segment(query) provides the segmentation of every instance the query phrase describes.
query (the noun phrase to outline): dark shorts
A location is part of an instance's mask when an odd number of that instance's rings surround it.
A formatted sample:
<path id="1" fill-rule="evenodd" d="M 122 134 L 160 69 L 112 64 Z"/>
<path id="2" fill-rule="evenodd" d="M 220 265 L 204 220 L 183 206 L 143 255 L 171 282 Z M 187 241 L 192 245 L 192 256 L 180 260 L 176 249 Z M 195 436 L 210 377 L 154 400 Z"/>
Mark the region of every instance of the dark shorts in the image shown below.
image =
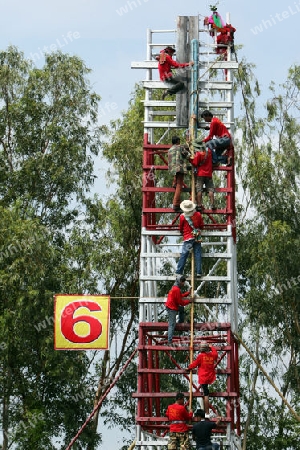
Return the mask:
<path id="1" fill-rule="evenodd" d="M 200 446 L 195 449 L 197 450 L 219 450 L 220 447 L 219 444 L 215 443 L 211 444 L 213 445 Z"/>
<path id="2" fill-rule="evenodd" d="M 196 182 L 196 192 L 203 192 L 203 186 L 205 185 L 206 188 L 208 192 L 214 192 L 214 186 L 212 178 L 206 177 L 197 177 Z"/>
<path id="3" fill-rule="evenodd" d="M 209 393 L 208 384 L 201 384 L 201 385 L 203 392 L 204 396 L 209 396 Z"/>

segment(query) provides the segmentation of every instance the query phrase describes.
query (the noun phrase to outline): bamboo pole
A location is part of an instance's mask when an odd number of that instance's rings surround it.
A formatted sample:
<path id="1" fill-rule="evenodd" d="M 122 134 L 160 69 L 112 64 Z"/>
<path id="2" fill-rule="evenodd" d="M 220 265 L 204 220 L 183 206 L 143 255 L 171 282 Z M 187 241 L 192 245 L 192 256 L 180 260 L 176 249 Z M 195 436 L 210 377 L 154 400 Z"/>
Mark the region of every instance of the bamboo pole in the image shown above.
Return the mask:
<path id="1" fill-rule="evenodd" d="M 199 53 L 199 44 L 197 39 L 193 39 L 191 42 L 191 60 L 195 62 L 193 67 L 192 65 L 191 76 L 190 110 L 189 131 L 189 144 L 196 138 L 197 130 L 198 104 L 198 94 L 197 87 L 199 75 L 198 57 Z M 191 305 L 190 321 L 191 325 L 190 332 L 190 364 L 193 360 L 194 354 L 193 355 L 194 332 L 194 301 Z M 195 280 L 194 276 L 195 270 L 195 263 L 194 252 L 192 252 L 191 261 L 191 295 L 194 296 Z M 195 178 L 194 171 L 192 171 L 191 178 L 191 199 L 195 204 Z M 190 371 L 189 396 L 189 406 L 192 410 L 192 387 L 193 389 L 192 371 Z M 192 157 L 194 152 L 192 148 Z"/>
<path id="2" fill-rule="evenodd" d="M 297 413 L 292 407 L 278 388 L 265 370 L 255 356 L 244 342 L 243 342 L 241 338 L 237 333 L 233 333 L 236 338 L 244 348 L 264 375 L 275 390 L 280 397 L 284 403 L 288 408 L 297 421 L 300 422 L 300 417 Z"/>
<path id="3" fill-rule="evenodd" d="M 112 382 L 101 397 L 91 413 L 81 427 L 74 437 L 68 445 L 66 449 L 66 450 L 70 450 L 79 437 L 100 407 L 105 399 L 108 395 L 111 390 L 115 385 L 119 379 L 123 374 L 133 359 L 138 349 L 136 348 L 131 355 L 125 364 L 120 370 Z"/>

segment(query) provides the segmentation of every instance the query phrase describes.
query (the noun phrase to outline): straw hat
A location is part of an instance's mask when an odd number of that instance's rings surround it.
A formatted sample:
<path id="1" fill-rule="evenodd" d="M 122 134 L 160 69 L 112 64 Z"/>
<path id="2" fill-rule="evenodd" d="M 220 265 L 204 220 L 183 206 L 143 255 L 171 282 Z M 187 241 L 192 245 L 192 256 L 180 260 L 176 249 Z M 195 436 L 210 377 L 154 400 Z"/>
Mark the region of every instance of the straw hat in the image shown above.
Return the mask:
<path id="1" fill-rule="evenodd" d="M 196 209 L 196 206 L 198 205 L 194 204 L 191 200 L 185 200 L 180 203 L 180 209 L 183 211 L 184 215 L 188 217 L 193 215 Z"/>

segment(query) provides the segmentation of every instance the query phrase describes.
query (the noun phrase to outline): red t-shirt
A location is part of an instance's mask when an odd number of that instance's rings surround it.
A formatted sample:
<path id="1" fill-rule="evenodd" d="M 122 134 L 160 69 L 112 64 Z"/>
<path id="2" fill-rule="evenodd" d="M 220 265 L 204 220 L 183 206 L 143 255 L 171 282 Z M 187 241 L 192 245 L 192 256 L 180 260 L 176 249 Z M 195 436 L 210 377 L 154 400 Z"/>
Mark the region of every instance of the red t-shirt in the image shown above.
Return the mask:
<path id="1" fill-rule="evenodd" d="M 168 406 L 166 413 L 166 415 L 171 423 L 170 425 L 170 432 L 184 432 L 188 431 L 188 427 L 186 423 L 186 421 L 187 421 L 191 420 L 193 416 L 192 412 L 189 413 L 184 406 L 177 403 Z M 174 421 L 182 422 L 180 423 L 172 423 Z"/>
<path id="2" fill-rule="evenodd" d="M 227 25 L 223 27 L 219 30 L 220 32 L 221 33 L 217 35 L 217 43 L 224 44 L 228 44 L 228 43 L 233 41 L 234 36 L 234 32 L 237 30 L 235 28 L 230 25 L 232 24 L 225 24 Z"/>
<path id="3" fill-rule="evenodd" d="M 189 370 L 198 367 L 198 384 L 212 384 L 216 380 L 216 376 L 215 363 L 217 361 L 218 355 L 217 351 L 215 347 L 210 347 L 211 352 L 201 352 L 198 356 L 188 367 Z"/>
<path id="4" fill-rule="evenodd" d="M 183 236 L 183 240 L 185 241 L 190 239 L 194 239 L 194 235 L 192 233 L 193 229 L 189 224 L 184 215 L 185 214 L 181 214 L 180 216 L 179 223 L 179 227 L 180 231 Z M 204 225 L 204 224 L 201 213 L 200 212 L 196 212 L 189 218 L 192 220 L 194 227 L 195 228 L 199 229 L 203 229 Z"/>
<path id="5" fill-rule="evenodd" d="M 212 154 L 210 149 L 207 149 L 207 151 L 198 151 L 195 156 L 191 161 L 192 165 L 196 167 L 197 167 L 197 176 L 212 178 L 212 171 L 213 173 L 212 164 Z"/>
<path id="6" fill-rule="evenodd" d="M 203 138 L 203 142 L 206 142 L 214 138 L 214 137 L 219 138 L 225 136 L 227 136 L 231 138 L 231 136 L 228 130 L 224 124 L 216 117 L 213 117 L 210 123 L 210 129 L 209 134 L 204 140 Z"/>
<path id="7" fill-rule="evenodd" d="M 158 63 L 158 68 L 160 79 L 160 80 L 164 81 L 169 78 L 173 76 L 171 68 L 181 68 L 189 66 L 189 63 L 179 63 L 171 58 L 172 57 L 167 54 L 166 55 L 166 59 L 164 63 L 162 64 Z"/>
<path id="8" fill-rule="evenodd" d="M 186 292 L 182 294 L 181 290 L 180 290 L 179 286 L 174 285 L 170 291 L 169 292 L 167 298 L 166 307 L 170 308 L 169 309 L 178 311 L 179 307 L 180 306 L 184 306 L 189 304 L 191 300 L 183 300 L 183 297 L 186 297 L 190 295 L 190 291 Z"/>

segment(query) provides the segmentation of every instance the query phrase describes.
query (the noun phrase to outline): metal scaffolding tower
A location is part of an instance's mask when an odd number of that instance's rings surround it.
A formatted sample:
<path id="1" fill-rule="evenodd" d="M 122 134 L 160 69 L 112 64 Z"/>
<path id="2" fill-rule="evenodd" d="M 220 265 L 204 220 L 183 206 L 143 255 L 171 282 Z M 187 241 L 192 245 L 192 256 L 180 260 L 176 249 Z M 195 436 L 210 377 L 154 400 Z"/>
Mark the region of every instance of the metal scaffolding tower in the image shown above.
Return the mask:
<path id="1" fill-rule="evenodd" d="M 175 188 L 164 184 L 168 173 L 167 152 L 170 147 L 171 133 L 188 128 L 191 114 L 198 114 L 198 109 L 208 109 L 221 119 L 233 136 L 234 112 L 232 75 L 238 64 L 232 58 L 232 49 L 230 45 L 223 46 L 221 51 L 211 30 L 200 23 L 198 16 L 180 16 L 177 21 L 177 28 L 173 30 L 147 30 L 147 52 L 145 61 L 132 63 L 132 68 L 147 70 L 143 85 L 145 89 L 144 118 L 141 255 L 137 391 L 133 396 L 137 398 L 136 431 L 136 447 L 142 449 L 163 449 L 167 444 L 168 421 L 165 415 L 166 405 L 175 397 L 176 391 L 164 392 L 163 385 L 172 386 L 172 378 L 180 376 L 187 386 L 191 383 L 193 401 L 201 400 L 203 396 L 200 388 L 185 370 L 193 353 L 198 352 L 200 339 L 216 346 L 219 355 L 217 365 L 218 382 L 210 395 L 210 410 L 222 415 L 222 427 L 215 431 L 214 436 L 223 449 L 239 449 L 240 419 L 239 396 L 238 348 L 234 335 L 238 325 L 235 216 L 234 148 L 231 149 L 232 163 L 228 166 L 220 166 L 215 169 L 217 205 L 217 210 L 205 209 L 202 214 L 205 222 L 202 246 L 202 255 L 206 274 L 199 282 L 190 277 L 189 282 L 197 296 L 194 306 L 193 335 L 191 340 L 191 323 L 178 324 L 175 329 L 180 334 L 174 338 L 178 345 L 172 348 L 167 345 L 166 334 L 168 328 L 164 304 L 167 286 L 175 280 L 176 259 L 180 256 L 181 245 L 178 223 L 180 214 L 174 212 L 170 204 Z M 186 94 L 177 94 L 176 100 L 159 100 L 161 89 L 165 89 L 164 83 L 158 80 L 156 55 L 163 47 L 176 44 L 177 61 L 183 62 L 198 58 L 195 65 L 197 78 L 195 89 L 188 73 L 184 75 L 188 88 Z M 189 199 L 191 187 L 186 186 L 182 195 Z M 200 133 L 205 124 L 200 122 L 196 128 L 196 133 Z"/>

